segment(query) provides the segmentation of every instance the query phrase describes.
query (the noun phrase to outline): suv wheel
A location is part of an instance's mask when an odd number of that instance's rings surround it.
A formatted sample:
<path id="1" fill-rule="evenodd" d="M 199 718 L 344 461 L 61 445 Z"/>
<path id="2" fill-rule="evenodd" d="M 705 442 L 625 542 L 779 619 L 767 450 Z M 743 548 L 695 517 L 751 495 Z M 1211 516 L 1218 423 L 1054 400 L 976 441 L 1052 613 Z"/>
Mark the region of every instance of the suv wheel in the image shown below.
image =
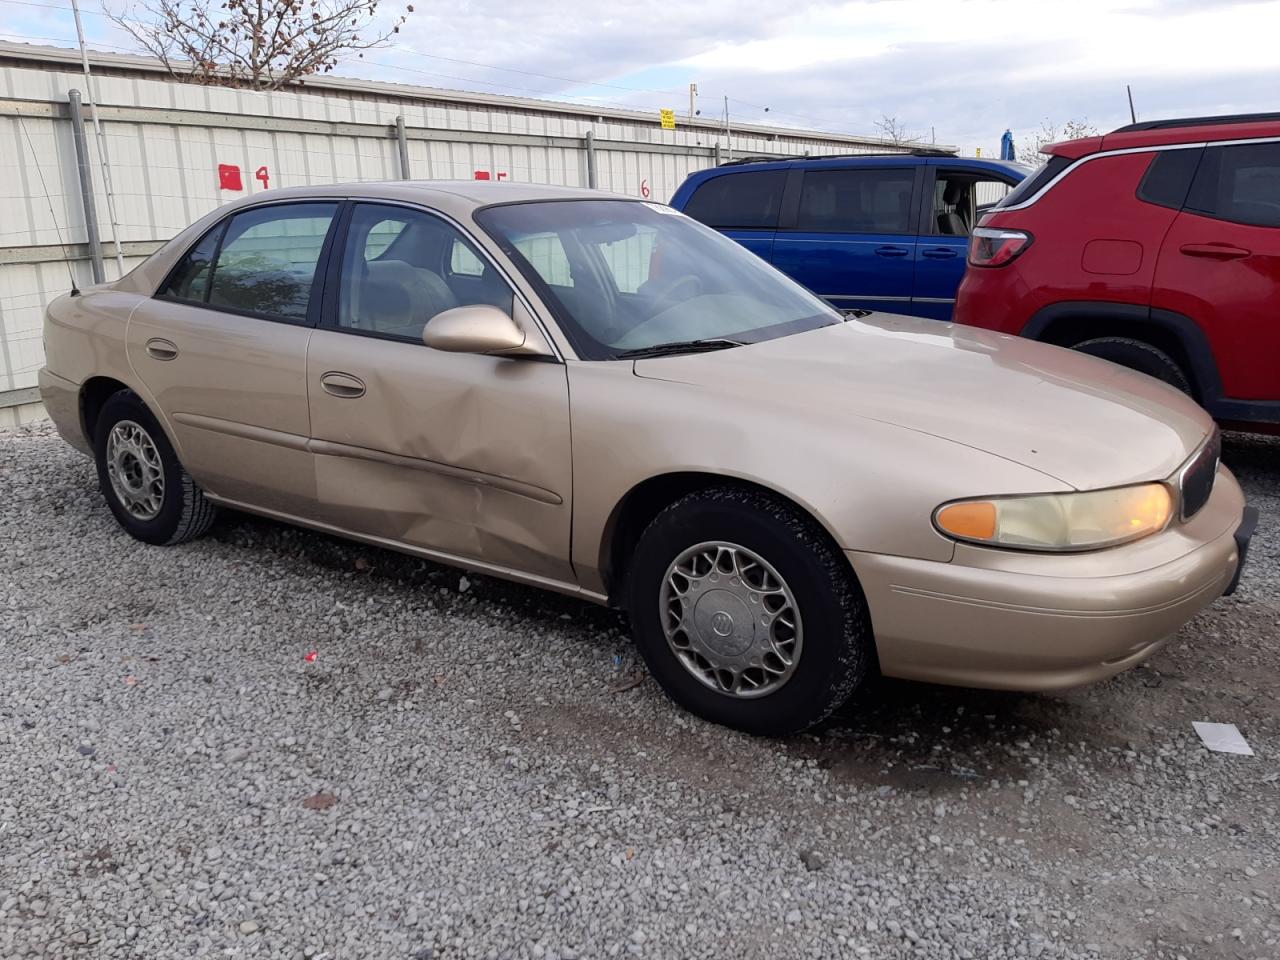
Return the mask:
<path id="1" fill-rule="evenodd" d="M 1166 352 L 1143 341 L 1125 337 L 1102 337 L 1083 341 L 1074 345 L 1072 349 L 1122 365 L 1160 380 L 1189 395 L 1192 394 L 1190 380 L 1179 364 Z"/>
<path id="2" fill-rule="evenodd" d="M 122 390 L 111 396 L 104 405 L 95 426 L 95 448 L 100 487 L 110 509 L 122 527 L 135 538 L 151 544 L 176 544 L 202 535 L 212 524 L 217 510 L 182 467 L 158 422 L 138 396 L 130 390 Z"/>
<path id="3" fill-rule="evenodd" d="M 827 718 L 855 692 L 875 658 L 867 605 L 846 558 L 810 518 L 785 500 L 760 492 L 725 486 L 688 495 L 662 511 L 642 535 L 631 566 L 629 608 L 638 647 L 656 681 L 674 701 L 702 718 L 758 735 L 785 736 L 803 731 Z"/>

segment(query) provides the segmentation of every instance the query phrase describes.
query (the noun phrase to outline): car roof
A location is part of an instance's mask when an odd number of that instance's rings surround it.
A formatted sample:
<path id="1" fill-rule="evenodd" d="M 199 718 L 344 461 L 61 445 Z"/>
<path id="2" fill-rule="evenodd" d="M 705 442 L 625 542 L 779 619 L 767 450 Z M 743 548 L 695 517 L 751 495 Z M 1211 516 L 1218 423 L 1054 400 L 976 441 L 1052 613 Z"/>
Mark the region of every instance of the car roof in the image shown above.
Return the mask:
<path id="1" fill-rule="evenodd" d="M 747 157 L 731 161 L 690 174 L 690 179 L 761 170 L 810 169 L 837 169 L 861 166 L 889 166 L 912 165 L 962 166 L 997 170 L 1023 177 L 1028 173 L 1029 168 L 1018 162 L 978 157 L 961 157 L 949 152 L 922 148 L 904 152 L 868 153 L 810 157 Z"/>
<path id="2" fill-rule="evenodd" d="M 225 212 L 235 207 L 258 204 L 270 201 L 295 201 L 311 199 L 346 199 L 389 200 L 422 204 L 455 216 L 465 215 L 480 207 L 501 203 L 576 199 L 637 201 L 635 197 L 591 189 L 497 181 L 455 180 L 394 180 L 389 181 L 355 182 L 316 186 L 283 188 L 252 194 L 222 208 Z"/>
<path id="3" fill-rule="evenodd" d="M 1257 113 L 1208 117 L 1180 118 L 1139 122 L 1120 127 L 1108 133 L 1048 145 L 1043 152 L 1075 159 L 1095 152 L 1183 144 L 1200 144 L 1239 140 L 1280 138 L 1280 113 Z"/>

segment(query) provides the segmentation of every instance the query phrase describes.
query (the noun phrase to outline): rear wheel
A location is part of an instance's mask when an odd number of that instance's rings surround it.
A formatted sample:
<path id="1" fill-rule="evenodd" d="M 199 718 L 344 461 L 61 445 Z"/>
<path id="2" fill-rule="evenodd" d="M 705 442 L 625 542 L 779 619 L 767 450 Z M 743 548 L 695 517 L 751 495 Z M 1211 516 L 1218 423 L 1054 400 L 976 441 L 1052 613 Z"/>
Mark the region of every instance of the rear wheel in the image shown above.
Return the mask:
<path id="1" fill-rule="evenodd" d="M 754 734 L 784 736 L 802 731 L 824 720 L 853 694 L 875 660 L 867 605 L 846 558 L 815 522 L 789 502 L 759 491 L 725 486 L 688 495 L 662 511 L 641 536 L 630 570 L 629 607 L 638 646 L 654 678 L 674 701 L 702 718 Z"/>
<path id="2" fill-rule="evenodd" d="M 1113 362 L 1156 378 L 1190 395 L 1192 391 L 1190 380 L 1178 362 L 1166 352 L 1144 341 L 1126 337 L 1103 337 L 1089 339 L 1073 345 L 1072 349 Z"/>
<path id="3" fill-rule="evenodd" d="M 108 506 L 122 527 L 137 539 L 154 544 L 176 544 L 202 535 L 212 524 L 217 510 L 185 471 L 155 418 L 136 394 L 123 389 L 109 397 L 103 406 L 95 426 L 95 448 L 100 487 Z"/>

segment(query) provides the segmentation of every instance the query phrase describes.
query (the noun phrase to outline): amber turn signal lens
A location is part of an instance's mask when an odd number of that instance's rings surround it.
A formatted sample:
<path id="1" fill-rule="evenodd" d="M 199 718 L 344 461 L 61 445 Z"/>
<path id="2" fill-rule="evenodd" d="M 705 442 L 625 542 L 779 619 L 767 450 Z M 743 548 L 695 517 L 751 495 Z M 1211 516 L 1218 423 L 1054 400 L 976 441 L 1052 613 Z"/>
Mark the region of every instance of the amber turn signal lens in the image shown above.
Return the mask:
<path id="1" fill-rule="evenodd" d="M 976 501 L 951 504 L 942 509 L 937 513 L 936 522 L 945 532 L 964 539 L 989 540 L 995 536 L 997 524 L 997 510 L 994 503 L 985 501 Z"/>
<path id="2" fill-rule="evenodd" d="M 1096 549 L 1128 542 L 1163 530 L 1170 521 L 1175 503 L 1169 488 L 1158 482 L 1123 487 L 1070 493 L 999 497 L 994 499 L 951 502 L 939 508 L 933 519 L 938 530 L 951 537 L 984 545 L 1030 550 L 1075 551 Z"/>

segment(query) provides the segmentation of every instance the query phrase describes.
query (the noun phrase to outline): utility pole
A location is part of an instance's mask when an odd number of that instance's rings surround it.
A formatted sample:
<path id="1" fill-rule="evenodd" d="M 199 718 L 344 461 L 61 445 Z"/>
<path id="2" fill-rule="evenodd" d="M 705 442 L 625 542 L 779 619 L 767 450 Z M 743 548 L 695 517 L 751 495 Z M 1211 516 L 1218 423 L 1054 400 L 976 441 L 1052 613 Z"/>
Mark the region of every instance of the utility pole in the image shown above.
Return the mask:
<path id="1" fill-rule="evenodd" d="M 692 121 L 696 114 L 696 101 L 698 90 L 696 83 L 689 83 L 689 120 Z"/>
<path id="2" fill-rule="evenodd" d="M 115 256 L 120 276 L 124 275 L 125 271 L 121 245 L 119 237 L 120 230 L 116 214 L 107 145 L 99 119 L 82 24 L 78 0 L 71 0 L 79 44 L 91 119 L 99 149 L 109 219 L 112 227 L 112 235 L 115 251 Z"/>
<path id="3" fill-rule="evenodd" d="M 726 94 L 724 97 L 724 111 L 725 129 L 726 145 L 728 161 L 732 161 L 733 157 L 733 151 L 731 139 L 730 121 L 729 114 L 729 99 Z"/>

